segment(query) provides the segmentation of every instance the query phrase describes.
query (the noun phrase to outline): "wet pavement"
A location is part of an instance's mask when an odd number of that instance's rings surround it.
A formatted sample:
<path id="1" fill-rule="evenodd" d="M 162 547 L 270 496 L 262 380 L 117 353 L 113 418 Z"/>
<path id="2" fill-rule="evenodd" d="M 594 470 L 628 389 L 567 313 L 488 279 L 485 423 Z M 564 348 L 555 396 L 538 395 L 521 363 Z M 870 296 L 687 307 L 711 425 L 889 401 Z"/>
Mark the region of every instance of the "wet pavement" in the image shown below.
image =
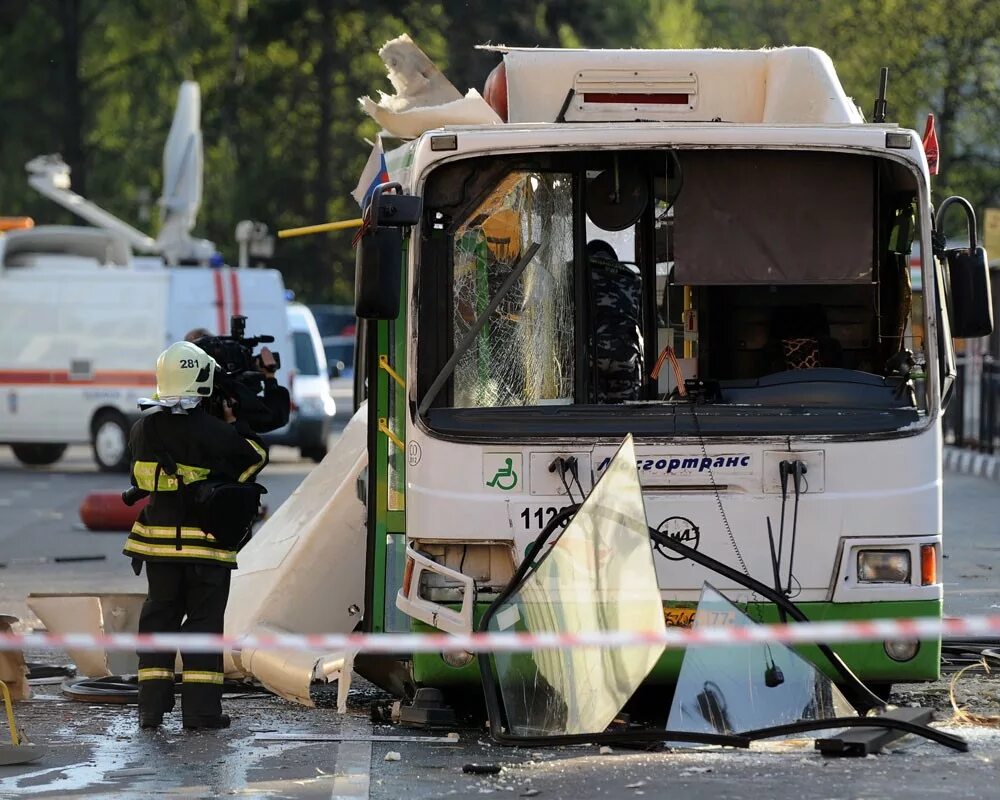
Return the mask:
<path id="1" fill-rule="evenodd" d="M 328 708 L 305 709 L 265 694 L 253 694 L 224 700 L 225 710 L 234 716 L 234 727 L 220 731 L 183 732 L 176 711 L 157 732 L 138 730 L 135 706 L 94 705 L 60 698 L 58 686 L 41 686 L 35 699 L 18 705 L 19 724 L 49 752 L 39 763 L 0 768 L 0 798 L 155 797 L 211 798 L 227 796 L 254 798 L 408 798 L 473 797 L 490 794 L 512 797 L 569 798 L 665 797 L 799 800 L 803 797 L 840 798 L 922 797 L 979 798 L 995 796 L 996 759 L 1000 756 L 1000 731 L 980 726 L 947 727 L 970 741 L 971 751 L 962 755 L 928 742 L 903 740 L 882 755 L 859 759 L 829 759 L 817 754 L 809 740 L 758 743 L 750 750 L 667 751 L 647 752 L 615 747 L 608 753 L 595 746 L 519 749 L 492 744 L 481 727 L 457 727 L 457 744 L 366 741 L 372 735 L 391 736 L 440 735 L 369 722 L 369 705 L 384 696 L 362 681 L 353 691 L 347 716 Z M 258 737 L 271 732 L 344 736 L 343 742 L 265 742 Z M 946 684 L 924 687 L 921 700 L 947 707 Z M 469 763 L 500 768 L 496 775 L 467 775 L 462 768 Z M 980 698 L 1000 684 L 969 684 Z M 385 760 L 390 751 L 399 754 L 399 760 Z"/>
<path id="2" fill-rule="evenodd" d="M 55 690 L 18 706 L 19 722 L 36 743 L 48 748 L 48 755 L 35 764 L 0 768 L 0 797 L 130 797 L 169 796 L 195 798 L 230 795 L 276 797 L 331 797 L 341 760 L 338 744 L 306 747 L 293 743 L 256 743 L 254 732 L 272 729 L 276 715 L 284 726 L 308 725 L 313 730 L 353 729 L 354 718 L 337 719 L 333 711 L 294 708 L 266 694 L 226 700 L 226 710 L 238 720 L 232 729 L 216 731 L 183 731 L 177 713 L 156 731 L 139 730 L 135 706 L 94 705 L 61 699 Z"/>

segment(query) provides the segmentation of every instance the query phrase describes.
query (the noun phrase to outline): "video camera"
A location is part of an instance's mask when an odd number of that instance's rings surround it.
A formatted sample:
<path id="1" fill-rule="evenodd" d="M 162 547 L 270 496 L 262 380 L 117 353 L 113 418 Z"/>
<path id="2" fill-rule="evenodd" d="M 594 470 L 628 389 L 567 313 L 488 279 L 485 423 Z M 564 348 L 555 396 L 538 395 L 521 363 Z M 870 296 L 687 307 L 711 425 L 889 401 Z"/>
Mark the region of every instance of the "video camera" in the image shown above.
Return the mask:
<path id="1" fill-rule="evenodd" d="M 268 344 L 274 341 L 274 337 L 269 335 L 246 337 L 246 316 L 232 315 L 230 323 L 230 334 L 226 336 L 204 336 L 196 339 L 194 343 L 215 359 L 220 368 L 216 371 L 214 389 L 206 408 L 214 415 L 224 419 L 222 404 L 224 400 L 230 403 L 237 417 L 245 417 L 252 429 L 260 431 L 271 430 L 270 424 L 266 420 L 267 414 L 256 401 L 256 397 L 264 388 L 265 374 L 260 356 L 252 352 L 259 344 Z M 275 370 L 281 366 L 279 353 L 273 352 Z M 247 407 L 248 403 L 256 409 Z"/>
<path id="2" fill-rule="evenodd" d="M 197 339 L 194 343 L 207 352 L 219 364 L 219 374 L 224 379 L 236 379 L 249 385 L 262 381 L 264 376 L 260 357 L 253 354 L 253 349 L 259 345 L 274 342 L 274 337 L 269 335 L 249 337 L 245 335 L 247 317 L 240 315 L 232 315 L 230 323 L 230 334 L 226 336 L 207 336 Z M 280 355 L 274 352 L 275 368 L 280 368 Z"/>

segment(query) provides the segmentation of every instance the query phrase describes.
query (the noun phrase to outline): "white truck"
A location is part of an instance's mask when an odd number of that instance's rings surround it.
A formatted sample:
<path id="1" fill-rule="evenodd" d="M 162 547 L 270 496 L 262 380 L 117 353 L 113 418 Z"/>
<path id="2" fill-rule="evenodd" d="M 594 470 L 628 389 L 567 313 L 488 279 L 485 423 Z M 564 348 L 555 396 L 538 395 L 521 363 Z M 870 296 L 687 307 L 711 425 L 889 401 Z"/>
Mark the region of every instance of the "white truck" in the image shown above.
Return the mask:
<path id="1" fill-rule="evenodd" d="M 70 190 L 68 167 L 57 157 L 41 157 L 28 163 L 31 186 L 90 222 L 94 227 L 45 225 L 0 233 L 0 444 L 10 445 L 22 464 L 41 465 L 56 462 L 70 443 L 90 443 L 99 468 L 120 472 L 128 468 L 127 437 L 138 399 L 155 391 L 154 365 L 159 352 L 197 327 L 218 335 L 228 334 L 231 314 L 248 317 L 248 334 L 275 335 L 275 350 L 291 354 L 282 277 L 274 270 L 223 267 L 211 243 L 190 237 L 201 196 L 201 148 L 198 86 L 190 82 L 183 84 L 164 154 L 164 214 L 159 237 L 152 239 Z"/>
<path id="2" fill-rule="evenodd" d="M 68 444 L 89 442 L 100 469 L 119 471 L 127 468 L 127 433 L 138 412 L 137 400 L 155 391 L 154 367 L 158 353 L 196 327 L 218 334 L 228 334 L 231 313 L 248 317 L 249 333 L 277 335 L 276 351 L 289 352 L 282 276 L 274 270 L 165 266 L 162 262 L 132 258 L 124 241 L 107 231 L 70 226 L 42 226 L 0 237 L 0 443 L 9 445 L 23 464 L 50 464 L 59 459 Z"/>

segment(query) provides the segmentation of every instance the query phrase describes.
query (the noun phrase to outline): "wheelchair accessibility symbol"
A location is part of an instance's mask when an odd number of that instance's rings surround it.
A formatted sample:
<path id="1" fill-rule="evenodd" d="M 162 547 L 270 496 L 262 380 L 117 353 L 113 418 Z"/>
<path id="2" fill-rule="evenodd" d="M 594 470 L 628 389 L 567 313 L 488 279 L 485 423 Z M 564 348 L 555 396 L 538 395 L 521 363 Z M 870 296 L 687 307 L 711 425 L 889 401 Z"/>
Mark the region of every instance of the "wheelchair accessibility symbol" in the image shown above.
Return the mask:
<path id="1" fill-rule="evenodd" d="M 483 478 L 485 486 L 507 492 L 517 489 L 519 482 L 519 471 L 521 467 L 521 459 L 520 454 L 513 455 L 501 454 L 486 454 L 484 461 L 484 469 Z"/>

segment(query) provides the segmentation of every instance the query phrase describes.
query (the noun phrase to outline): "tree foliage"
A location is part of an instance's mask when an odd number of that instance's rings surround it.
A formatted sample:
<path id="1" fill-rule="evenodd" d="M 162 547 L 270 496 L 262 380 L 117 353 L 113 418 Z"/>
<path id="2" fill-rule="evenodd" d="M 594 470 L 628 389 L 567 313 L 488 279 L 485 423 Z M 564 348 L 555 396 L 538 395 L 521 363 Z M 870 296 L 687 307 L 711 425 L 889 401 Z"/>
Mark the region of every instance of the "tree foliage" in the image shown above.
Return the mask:
<path id="1" fill-rule="evenodd" d="M 357 216 L 358 208 L 350 196 L 378 127 L 361 113 L 355 98 L 389 87 L 377 50 L 382 43 L 406 30 L 462 90 L 481 87 L 498 54 L 474 48 L 479 44 L 604 47 L 750 47 L 811 43 L 831 53 L 846 89 L 869 112 L 880 65 L 890 67 L 890 113 L 905 126 L 918 127 L 929 110 L 938 115 L 943 167 L 934 191 L 966 193 L 978 207 L 1000 204 L 1000 20 L 993 0 L 817 0 L 808 4 L 787 0 L 510 0 L 499 7 L 484 0 L 399 0 L 389 3 L 354 0 L 0 0 L 0 214 L 32 214 L 39 222 L 70 221 L 68 215 L 28 189 L 22 165 L 35 155 L 59 151 L 71 166 L 74 188 L 138 227 L 155 233 L 162 170 L 161 155 L 180 80 L 195 79 L 201 84 L 205 163 L 204 197 L 197 234 L 213 240 L 231 260 L 235 259 L 234 224 L 244 218 L 262 219 L 273 229 Z M 280 241 L 273 262 L 304 300 L 349 300 L 354 266 L 348 233 Z"/>
<path id="2" fill-rule="evenodd" d="M 750 47 L 809 45 L 825 50 L 833 60 L 844 87 L 870 119 L 876 94 L 880 66 L 889 67 L 889 119 L 921 133 L 928 113 L 935 113 L 940 143 L 940 175 L 932 182 L 936 202 L 953 193 L 966 195 L 977 208 L 1000 205 L 1000 19 L 995 0 L 955 0 L 946 4 L 930 0 L 816 0 L 808 5 L 794 0 L 693 0 L 695 15 L 689 23 L 698 33 L 697 44 L 703 47 Z"/>

